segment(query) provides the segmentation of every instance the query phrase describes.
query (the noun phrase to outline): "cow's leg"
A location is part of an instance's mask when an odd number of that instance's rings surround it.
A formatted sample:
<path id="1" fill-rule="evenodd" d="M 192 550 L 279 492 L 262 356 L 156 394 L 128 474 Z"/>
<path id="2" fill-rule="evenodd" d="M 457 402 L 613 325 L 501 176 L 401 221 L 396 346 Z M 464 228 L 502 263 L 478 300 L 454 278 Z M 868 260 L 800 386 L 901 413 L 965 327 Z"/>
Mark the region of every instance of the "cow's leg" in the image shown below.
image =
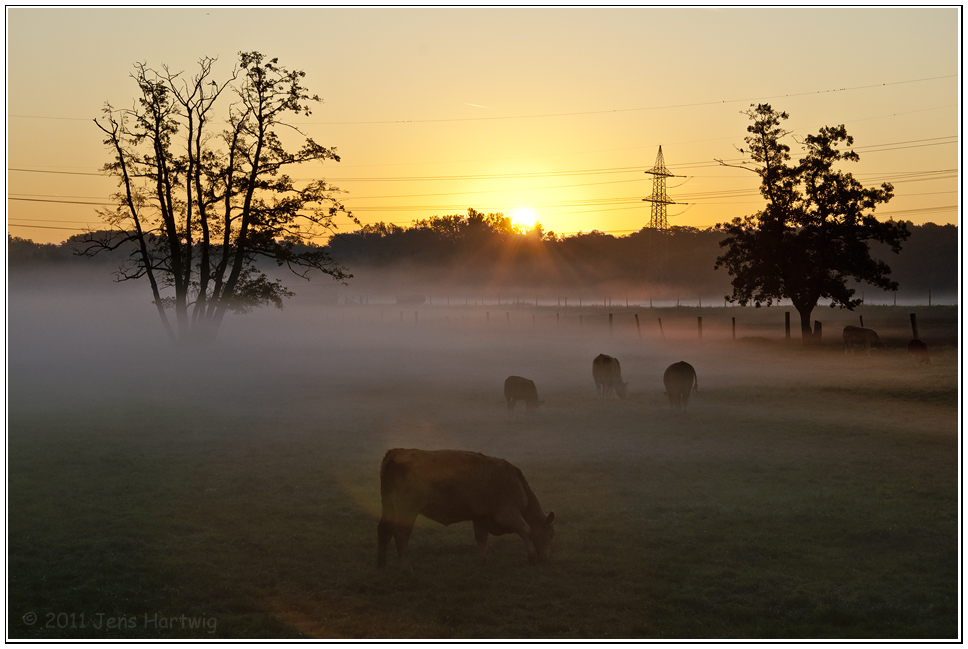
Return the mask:
<path id="1" fill-rule="evenodd" d="M 473 523 L 475 539 L 477 544 L 479 558 L 482 564 L 486 562 L 486 548 L 488 537 L 488 533 L 483 524 L 475 520 Z"/>
<path id="2" fill-rule="evenodd" d="M 514 509 L 503 509 L 496 514 L 495 518 L 496 522 L 503 527 L 511 531 L 516 533 L 521 537 L 525 544 L 529 562 L 532 563 L 537 563 L 537 551 L 531 539 L 531 529 L 518 510 Z"/>
<path id="3" fill-rule="evenodd" d="M 393 533 L 392 526 L 388 519 L 384 515 L 378 524 L 378 553 L 377 568 L 385 568 L 386 564 L 386 550 Z"/>
<path id="4" fill-rule="evenodd" d="M 407 546 L 412 532 L 416 516 L 400 518 L 393 527 L 393 535 L 400 563 L 401 569 L 412 572 Z"/>

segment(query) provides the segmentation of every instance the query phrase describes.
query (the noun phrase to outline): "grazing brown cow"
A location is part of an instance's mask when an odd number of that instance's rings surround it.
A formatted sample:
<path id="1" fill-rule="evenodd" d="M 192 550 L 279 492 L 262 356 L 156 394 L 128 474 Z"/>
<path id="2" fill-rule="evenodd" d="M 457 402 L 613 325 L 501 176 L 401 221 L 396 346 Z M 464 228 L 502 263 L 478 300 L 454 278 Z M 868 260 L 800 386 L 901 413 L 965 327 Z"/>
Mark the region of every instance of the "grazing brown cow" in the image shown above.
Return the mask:
<path id="1" fill-rule="evenodd" d="M 694 367 L 684 361 L 680 361 L 669 366 L 664 373 L 663 380 L 666 390 L 664 394 L 669 398 L 670 405 L 674 411 L 685 411 L 693 388 L 698 395 L 698 380 Z"/>
<path id="2" fill-rule="evenodd" d="M 919 367 L 923 364 L 930 365 L 931 361 L 926 344 L 918 339 L 912 339 L 908 344 L 908 353 L 914 358 L 916 367 Z"/>
<path id="3" fill-rule="evenodd" d="M 526 412 L 538 411 L 539 405 L 544 401 L 539 401 L 534 381 L 529 379 L 517 376 L 509 376 L 506 380 L 504 386 L 504 394 L 507 404 L 509 414 L 512 413 L 516 405 L 517 401 L 524 401 L 526 405 Z"/>
<path id="4" fill-rule="evenodd" d="M 524 540 L 530 563 L 538 563 L 547 555 L 553 535 L 554 511 L 546 516 L 521 471 L 507 461 L 473 452 L 450 450 L 430 451 L 398 448 L 389 450 L 382 461 L 380 475 L 381 481 L 382 516 L 378 526 L 378 568 L 386 567 L 386 548 L 391 538 L 395 540 L 401 567 L 411 570 L 407 547 L 417 514 L 421 514 L 444 525 L 472 520 L 480 557 L 484 559 L 488 534 L 500 535 L 515 532 Z"/>
<path id="5" fill-rule="evenodd" d="M 876 332 L 872 329 L 847 325 L 843 331 L 844 346 L 845 354 L 850 347 L 852 349 L 856 345 L 864 346 L 869 357 L 871 347 L 884 347 Z"/>
<path id="6" fill-rule="evenodd" d="M 621 368 L 618 359 L 604 354 L 599 354 L 593 361 L 593 376 L 596 386 L 597 393 L 600 400 L 607 400 L 613 390 L 621 399 L 625 399 L 628 383 L 622 381 Z"/>

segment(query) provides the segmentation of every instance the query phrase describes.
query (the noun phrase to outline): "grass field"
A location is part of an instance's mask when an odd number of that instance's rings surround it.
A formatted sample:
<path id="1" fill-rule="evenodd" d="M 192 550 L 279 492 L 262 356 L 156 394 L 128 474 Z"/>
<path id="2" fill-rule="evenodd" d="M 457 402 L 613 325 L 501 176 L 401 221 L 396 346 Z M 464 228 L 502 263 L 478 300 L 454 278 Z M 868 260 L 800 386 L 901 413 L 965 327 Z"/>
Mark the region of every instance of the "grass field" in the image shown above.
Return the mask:
<path id="1" fill-rule="evenodd" d="M 957 309 L 871 307 L 856 313 L 817 308 L 827 343 L 810 351 L 784 339 L 782 309 L 616 309 L 611 336 L 604 308 L 567 311 L 554 308 L 434 308 L 358 307 L 324 308 L 307 302 L 231 320 L 215 350 L 172 355 L 143 296 L 120 291 L 104 297 L 14 292 L 10 296 L 8 354 L 8 638 L 239 638 L 950 639 L 960 637 L 959 364 Z M 470 523 L 444 527 L 421 518 L 410 542 L 413 575 L 400 572 L 393 551 L 386 572 L 375 568 L 379 462 L 387 448 L 398 447 L 470 449 L 508 459 L 522 469 L 546 511 L 556 511 L 556 536 L 550 561 L 530 567 L 518 536 L 492 537 L 486 566 L 478 562 Z M 662 394 L 662 370 L 681 359 L 697 367 L 700 391 L 684 415 L 673 414 Z M 627 401 L 597 402 L 590 361 L 599 352 L 619 357 L 631 393 Z M 510 373 L 533 378 L 545 403 L 537 416 L 507 415 L 500 390 Z M 855 324 L 860 313 L 889 345 L 870 354 L 845 354 L 836 341 L 844 324 Z M 910 311 L 918 311 L 920 334 L 932 348 L 933 365 L 916 369 L 906 353 Z M 632 314 L 640 313 L 640 339 Z"/>

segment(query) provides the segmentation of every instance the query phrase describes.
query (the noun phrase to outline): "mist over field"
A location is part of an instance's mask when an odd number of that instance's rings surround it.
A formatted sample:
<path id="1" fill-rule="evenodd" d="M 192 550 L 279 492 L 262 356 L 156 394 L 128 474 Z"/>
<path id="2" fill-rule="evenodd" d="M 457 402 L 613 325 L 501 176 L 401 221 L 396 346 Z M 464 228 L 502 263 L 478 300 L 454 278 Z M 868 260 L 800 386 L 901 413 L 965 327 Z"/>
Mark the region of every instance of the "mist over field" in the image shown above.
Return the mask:
<path id="1" fill-rule="evenodd" d="M 112 283 L 105 274 L 19 276 L 8 288 L 9 634 L 19 638 L 436 637 L 477 638 L 949 638 L 957 636 L 958 396 L 957 307 L 864 307 L 854 312 L 817 307 L 813 317 L 824 322 L 824 345 L 804 350 L 793 311 L 793 340 L 784 340 L 784 309 L 629 306 L 616 295 L 611 305 L 557 306 L 553 296 L 520 296 L 520 304 L 465 305 L 459 292 L 422 304 L 347 304 L 352 288 L 290 282 L 297 295 L 284 306 L 227 318 L 214 349 L 177 350 L 168 344 L 143 285 Z M 507 459 L 522 469 L 545 509 L 557 512 L 552 559 L 534 569 L 516 535 L 491 538 L 487 566 L 478 565 L 470 523 L 444 527 L 421 518 L 409 543 L 415 574 L 400 574 L 393 548 L 386 573 L 375 570 L 380 460 L 393 447 L 472 450 Z M 686 414 L 673 414 L 663 393 L 662 372 L 681 359 L 697 368 L 699 388 Z M 603 403 L 597 401 L 590 363 L 601 352 L 619 358 L 630 397 Z M 543 404 L 538 415 L 507 411 L 501 387 L 509 374 L 534 379 Z M 884 339 L 887 348 L 844 354 L 839 332 L 860 317 Z M 134 623 L 113 630 L 59 626 L 54 612 L 116 615 Z M 155 612 L 217 619 L 213 632 L 149 624 Z M 934 364 L 916 369 L 906 350 L 913 310 Z"/>

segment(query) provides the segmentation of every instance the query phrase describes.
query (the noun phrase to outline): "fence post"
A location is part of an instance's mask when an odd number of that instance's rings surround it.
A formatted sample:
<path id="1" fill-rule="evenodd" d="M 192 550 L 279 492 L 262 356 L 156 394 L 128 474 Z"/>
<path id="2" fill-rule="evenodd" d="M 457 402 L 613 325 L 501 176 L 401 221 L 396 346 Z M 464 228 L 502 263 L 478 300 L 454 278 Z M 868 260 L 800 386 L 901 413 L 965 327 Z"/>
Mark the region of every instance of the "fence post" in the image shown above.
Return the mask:
<path id="1" fill-rule="evenodd" d="M 791 338 L 790 311 L 785 311 L 785 339 L 789 342 Z"/>
<path id="2" fill-rule="evenodd" d="M 701 341 L 702 338 L 702 318 L 700 315 L 698 318 L 698 336 Z"/>
<path id="3" fill-rule="evenodd" d="M 660 330 L 660 334 L 663 339 L 664 339 L 664 334 L 661 318 L 658 318 L 658 322 Z"/>
<path id="4" fill-rule="evenodd" d="M 732 316 L 732 338 L 735 342 L 736 338 L 736 318 Z"/>
<path id="5" fill-rule="evenodd" d="M 814 331 L 813 335 L 814 343 L 818 345 L 822 343 L 822 321 L 814 321 Z"/>
<path id="6" fill-rule="evenodd" d="M 914 339 L 919 339 L 918 332 L 917 324 L 916 313 L 911 313 L 910 318 L 912 329 Z"/>
<path id="7" fill-rule="evenodd" d="M 861 329 L 862 328 L 864 327 L 863 316 L 861 315 L 859 315 Z"/>
<path id="8" fill-rule="evenodd" d="M 608 313 L 609 317 L 608 321 L 609 325 L 609 337 L 613 336 L 612 335 L 613 327 L 613 313 Z"/>
<path id="9" fill-rule="evenodd" d="M 639 318 L 637 313 L 634 315 L 635 319 L 636 327 L 638 339 L 641 340 L 641 334 Z"/>

